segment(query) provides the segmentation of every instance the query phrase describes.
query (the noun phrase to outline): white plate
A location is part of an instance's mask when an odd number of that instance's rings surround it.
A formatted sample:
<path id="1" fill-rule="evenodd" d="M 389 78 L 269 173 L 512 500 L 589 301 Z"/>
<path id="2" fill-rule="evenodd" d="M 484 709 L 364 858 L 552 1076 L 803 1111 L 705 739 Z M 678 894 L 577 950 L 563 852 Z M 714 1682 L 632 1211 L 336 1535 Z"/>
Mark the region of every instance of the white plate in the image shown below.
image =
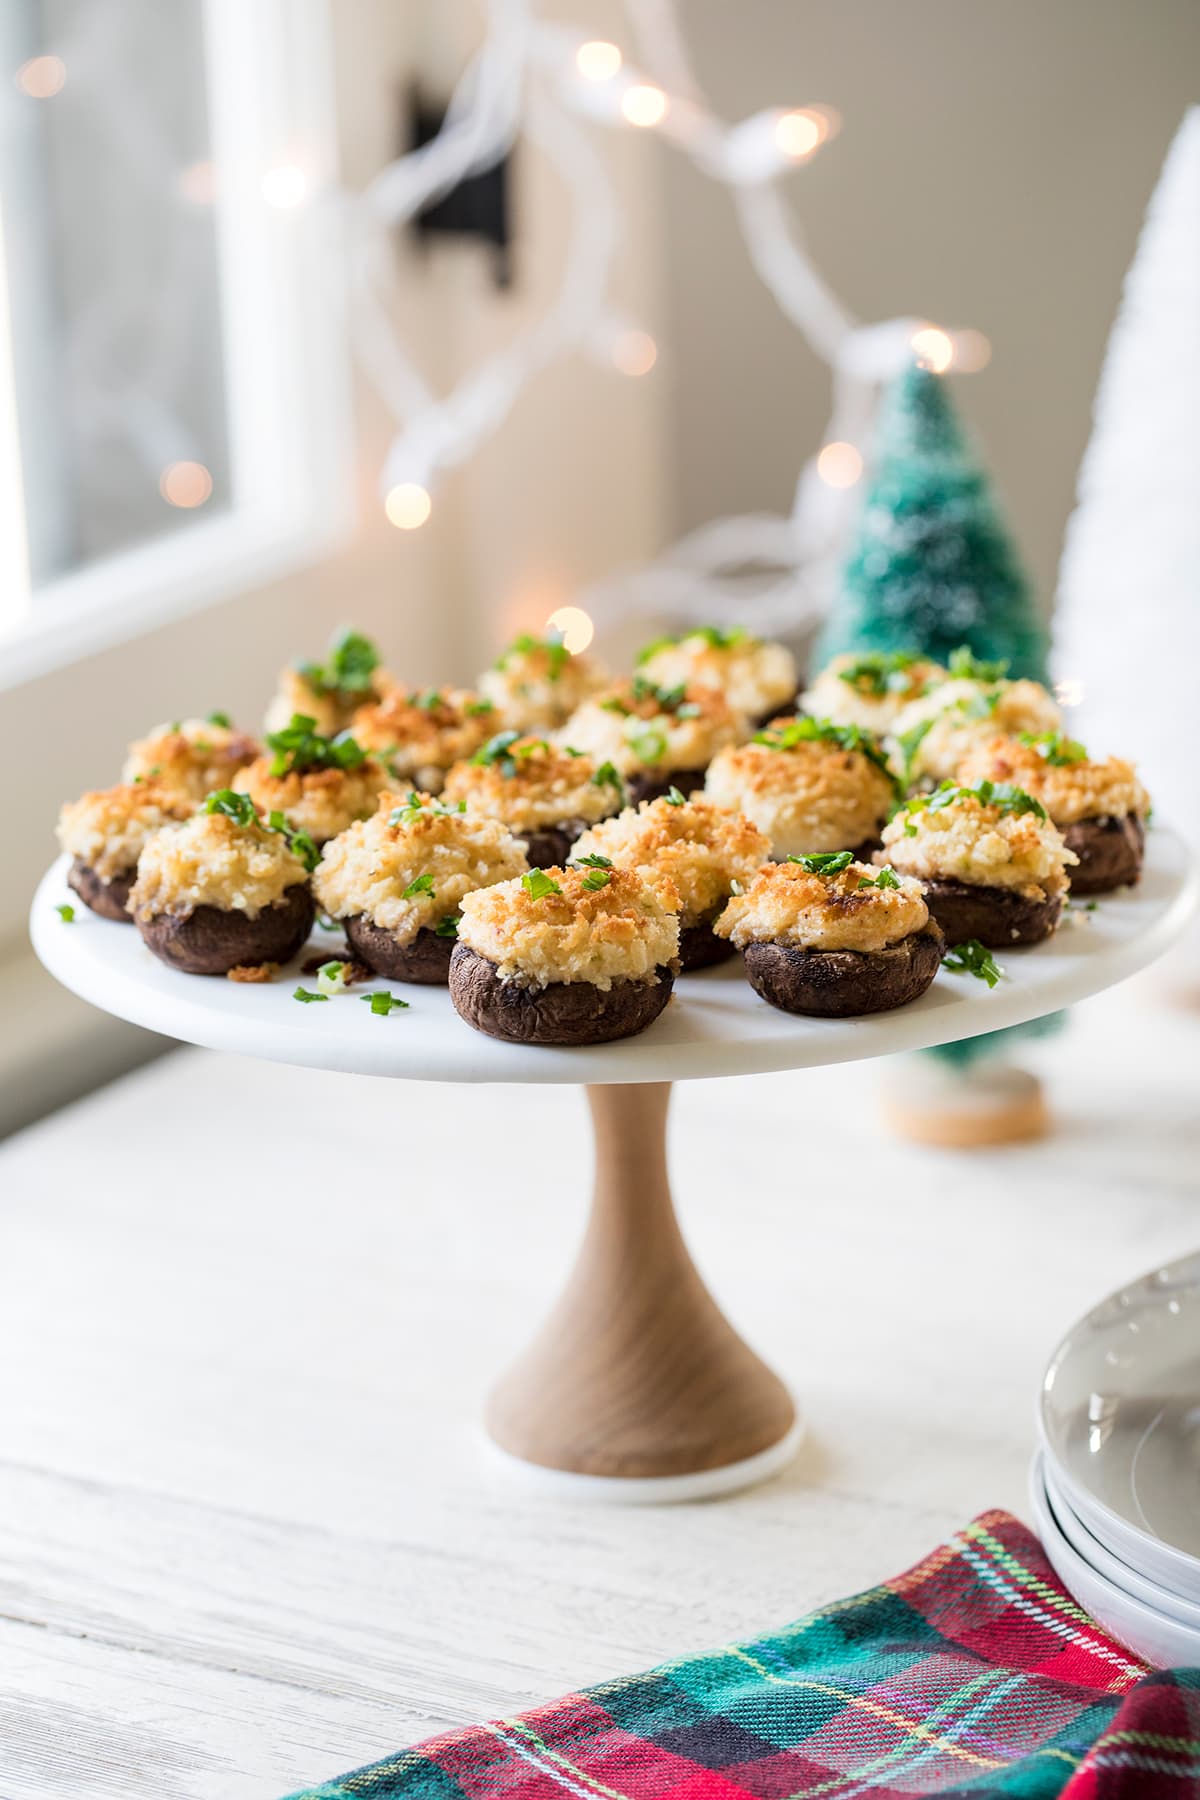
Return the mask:
<path id="1" fill-rule="evenodd" d="M 298 964 L 269 985 L 251 986 L 175 973 L 150 954 L 133 926 L 104 920 L 89 912 L 66 885 L 67 858 L 60 859 L 39 884 L 30 919 L 34 947 L 49 971 L 84 1000 L 153 1031 L 218 1050 L 355 1073 L 473 1082 L 640 1082 L 719 1076 L 857 1060 L 949 1042 L 1039 1017 L 1109 987 L 1151 962 L 1176 939 L 1194 909 L 1198 881 L 1186 848 L 1174 833 L 1156 826 L 1148 836 L 1145 875 L 1137 888 L 1103 899 L 1041 946 L 998 953 L 1006 978 L 992 990 L 970 976 L 942 972 L 920 1000 L 891 1012 L 846 1021 L 799 1018 L 777 1011 L 755 996 L 742 975 L 740 961 L 680 979 L 673 1000 L 649 1031 L 621 1043 L 572 1050 L 509 1044 L 486 1038 L 457 1018 L 446 990 L 383 983 L 410 1002 L 410 1010 L 377 1017 L 351 994 L 314 1006 L 293 1001 Z M 53 909 L 63 900 L 75 904 L 75 922 L 66 926 Z"/>
<path id="2" fill-rule="evenodd" d="M 1200 1634 L 1200 1605 L 1150 1580 L 1115 1556 L 1083 1523 L 1073 1511 L 1058 1485 L 1051 1466 L 1043 1454 L 1041 1473 L 1050 1505 L 1058 1525 L 1073 1549 L 1101 1575 L 1136 1599 L 1178 1620 Z"/>
<path id="3" fill-rule="evenodd" d="M 1053 1481 L 1070 1508 L 1109 1552 L 1149 1581 L 1200 1604 L 1200 1252 L 1153 1271 L 1105 1299 L 1073 1327 L 1054 1353 L 1044 1378 L 1040 1404 L 1040 1426 Z"/>
<path id="4" fill-rule="evenodd" d="M 1068 1541 L 1051 1507 L 1043 1480 L 1040 1454 L 1034 1458 L 1030 1478 L 1030 1496 L 1037 1531 L 1050 1564 L 1081 1608 L 1140 1660 L 1156 1667 L 1194 1666 L 1200 1662 L 1200 1632 L 1127 1594 L 1086 1561 Z"/>

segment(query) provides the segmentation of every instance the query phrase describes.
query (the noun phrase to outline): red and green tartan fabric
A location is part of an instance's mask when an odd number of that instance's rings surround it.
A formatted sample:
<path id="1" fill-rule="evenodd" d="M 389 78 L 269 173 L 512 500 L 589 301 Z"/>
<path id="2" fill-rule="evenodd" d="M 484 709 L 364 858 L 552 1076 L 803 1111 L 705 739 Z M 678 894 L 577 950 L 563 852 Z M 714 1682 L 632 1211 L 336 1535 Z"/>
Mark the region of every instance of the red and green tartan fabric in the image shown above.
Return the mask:
<path id="1" fill-rule="evenodd" d="M 1200 1670 L 1151 1673 L 1098 1627 L 1061 1587 L 1031 1533 L 1009 1514 L 986 1513 L 908 1572 L 863 1594 L 817 1611 L 777 1633 L 676 1661 L 572 1695 L 517 1717 L 450 1732 L 291 1800 L 679 1800 L 840 1800 L 921 1796 L 968 1800 L 1189 1800 L 1200 1795 Z"/>

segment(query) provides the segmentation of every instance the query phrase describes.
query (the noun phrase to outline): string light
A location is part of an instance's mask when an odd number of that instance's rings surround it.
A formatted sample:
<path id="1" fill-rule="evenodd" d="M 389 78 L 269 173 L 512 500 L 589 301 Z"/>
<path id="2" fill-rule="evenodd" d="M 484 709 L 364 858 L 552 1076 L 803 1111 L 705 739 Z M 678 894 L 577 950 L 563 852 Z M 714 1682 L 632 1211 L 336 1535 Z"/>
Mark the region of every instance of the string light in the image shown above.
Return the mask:
<path id="1" fill-rule="evenodd" d="M 826 134 L 818 118 L 806 110 L 796 110 L 781 113 L 775 121 L 773 133 L 776 145 L 785 157 L 794 160 L 800 160 L 811 154 L 823 141 Z"/>
<path id="2" fill-rule="evenodd" d="M 307 199 L 309 191 L 309 180 L 304 170 L 295 165 L 285 164 L 271 169 L 262 177 L 261 190 L 264 200 L 273 207 L 282 210 L 293 209 L 301 205 Z"/>
<path id="3" fill-rule="evenodd" d="M 51 54 L 42 54 L 27 60 L 16 70 L 15 79 L 17 87 L 28 97 L 38 99 L 51 98 L 62 90 L 66 80 L 66 66 L 58 56 Z"/>
<path id="4" fill-rule="evenodd" d="M 403 482 L 395 485 L 388 490 L 384 503 L 386 515 L 391 524 L 402 530 L 415 530 L 425 524 L 431 514 L 432 508 L 431 496 L 425 487 L 415 482 Z"/>
<path id="5" fill-rule="evenodd" d="M 575 62 L 579 74 L 586 80 L 601 83 L 613 80 L 620 71 L 623 61 L 622 52 L 616 44 L 602 40 L 591 40 L 580 45 L 576 53 Z"/>
<path id="6" fill-rule="evenodd" d="M 668 98 L 664 91 L 655 85 L 646 83 L 634 83 L 627 88 L 621 98 L 621 111 L 626 120 L 632 125 L 643 128 L 650 128 L 659 125 L 668 113 Z"/>
<path id="7" fill-rule="evenodd" d="M 623 374 L 632 377 L 640 377 L 650 372 L 657 361 L 658 351 L 656 342 L 650 334 L 640 329 L 630 328 L 618 332 L 612 343 L 611 359 L 615 368 Z"/>
<path id="8" fill-rule="evenodd" d="M 818 455 L 816 462 L 817 473 L 828 486 L 837 489 L 846 489 L 854 486 L 860 478 L 863 468 L 863 458 L 860 452 L 853 444 L 843 441 L 834 441 L 824 445 Z"/>
<path id="9" fill-rule="evenodd" d="M 206 503 L 213 491 L 213 481 L 209 469 L 199 461 L 183 460 L 169 464 L 160 475 L 159 488 L 163 499 L 172 506 L 183 509 L 194 509 Z"/>
<path id="10" fill-rule="evenodd" d="M 955 360 L 955 345 L 949 334 L 937 327 L 929 326 L 916 331 L 911 338 L 911 347 L 920 366 L 940 374 L 948 369 Z"/>
<path id="11" fill-rule="evenodd" d="M 587 612 L 577 606 L 563 606 L 551 613 L 546 622 L 546 631 L 558 634 L 566 650 L 573 655 L 583 653 L 591 643 L 595 634 L 594 622 Z"/>

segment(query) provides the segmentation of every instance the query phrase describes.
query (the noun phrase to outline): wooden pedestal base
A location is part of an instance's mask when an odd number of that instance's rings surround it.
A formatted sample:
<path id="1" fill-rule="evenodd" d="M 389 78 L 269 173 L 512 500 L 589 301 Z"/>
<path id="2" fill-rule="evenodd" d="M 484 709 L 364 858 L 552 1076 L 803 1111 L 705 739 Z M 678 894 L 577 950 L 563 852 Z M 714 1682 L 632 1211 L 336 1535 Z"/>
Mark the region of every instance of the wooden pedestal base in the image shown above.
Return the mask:
<path id="1" fill-rule="evenodd" d="M 592 1214 L 574 1271 L 558 1303 L 529 1349 L 495 1389 L 486 1412 L 487 1429 L 502 1451 L 542 1470 L 585 1477 L 594 1495 L 602 1486 L 618 1499 L 687 1498 L 763 1479 L 791 1455 L 799 1438 L 795 1407 L 783 1384 L 742 1341 L 716 1305 L 692 1263 L 676 1219 L 668 1182 L 665 1133 L 669 1083 L 589 1087 L 587 1091 L 597 1140 Z"/>

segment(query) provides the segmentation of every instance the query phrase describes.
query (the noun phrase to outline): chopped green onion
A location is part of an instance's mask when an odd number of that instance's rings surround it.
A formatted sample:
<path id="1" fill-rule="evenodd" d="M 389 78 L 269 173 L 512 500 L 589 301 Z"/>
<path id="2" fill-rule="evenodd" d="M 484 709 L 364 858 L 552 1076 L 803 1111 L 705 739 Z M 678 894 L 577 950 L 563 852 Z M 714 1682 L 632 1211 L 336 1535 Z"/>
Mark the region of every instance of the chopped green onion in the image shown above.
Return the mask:
<path id="1" fill-rule="evenodd" d="M 629 738 L 630 746 L 638 760 L 647 764 L 657 763 L 667 753 L 668 741 L 662 732 L 656 730 L 640 731 Z"/>
<path id="2" fill-rule="evenodd" d="M 611 871 L 597 869 L 589 872 L 583 879 L 581 884 L 584 889 L 590 891 L 596 891 L 602 889 L 608 885 L 612 878 Z"/>
<path id="3" fill-rule="evenodd" d="M 63 922 L 68 924 L 74 922 L 75 918 L 75 907 L 69 903 L 60 903 L 53 908 L 58 914 Z"/>
<path id="4" fill-rule="evenodd" d="M 294 991 L 292 996 L 294 1000 L 307 1004 L 326 1001 L 329 997 L 327 994 L 306 989 L 302 986 L 298 986 Z"/>
<path id="5" fill-rule="evenodd" d="M 373 1015 L 387 1017 L 392 1010 L 408 1009 L 410 1003 L 384 990 L 358 996 L 360 1000 L 369 1004 Z"/>
<path id="6" fill-rule="evenodd" d="M 521 878 L 522 885 L 533 900 L 542 899 L 552 894 L 561 894 L 562 890 L 559 884 L 541 869 L 533 869 Z"/>
<path id="7" fill-rule="evenodd" d="M 849 850 L 839 852 L 819 853 L 798 856 L 789 854 L 787 861 L 799 865 L 808 872 L 824 876 L 830 876 L 848 867 L 854 860 L 853 852 Z"/>
<path id="8" fill-rule="evenodd" d="M 874 877 L 859 877 L 858 888 L 869 887 L 880 889 L 898 889 L 900 884 L 894 870 L 889 866 L 885 864 Z"/>
<path id="9" fill-rule="evenodd" d="M 275 753 L 269 771 L 272 778 L 280 778 L 290 774 L 329 769 L 352 770 L 366 761 L 366 753 L 347 729 L 329 738 L 316 731 L 316 720 L 309 715 L 294 714 L 288 726 L 266 736 L 267 747 Z"/>
<path id="10" fill-rule="evenodd" d="M 894 788 L 897 784 L 883 748 L 875 734 L 856 724 L 838 725 L 829 720 L 803 716 L 763 729 L 755 735 L 753 742 L 788 753 L 804 743 L 818 742 L 863 755 L 886 776 Z"/>
<path id="11" fill-rule="evenodd" d="M 624 785 L 622 777 L 612 762 L 606 759 L 596 770 L 592 778 L 592 785 L 615 787 L 619 792 L 623 792 Z"/>
<path id="12" fill-rule="evenodd" d="M 346 963 L 339 959 L 333 959 L 321 965 L 317 972 L 317 987 L 320 994 L 326 998 L 346 992 L 346 983 L 345 979 Z"/>
<path id="13" fill-rule="evenodd" d="M 414 879 L 405 889 L 402 897 L 407 900 L 423 895 L 432 897 L 434 893 L 434 878 L 432 873 L 426 872 Z"/>
<path id="14" fill-rule="evenodd" d="M 450 914 L 443 917 L 438 923 L 434 929 L 435 936 L 446 938 L 456 938 L 458 934 L 459 920 L 459 914 Z"/>
<path id="15" fill-rule="evenodd" d="M 611 869 L 613 865 L 610 859 L 598 853 L 590 853 L 574 860 L 573 866 L 603 869 Z"/>
<path id="16" fill-rule="evenodd" d="M 1065 735 L 1062 731 L 1053 731 L 1040 734 L 1025 732 L 1019 733 L 1019 741 L 1027 747 L 1036 749 L 1046 763 L 1056 767 L 1070 766 L 1088 759 L 1088 752 L 1082 743 Z"/>
<path id="17" fill-rule="evenodd" d="M 672 785 L 664 797 L 667 803 L 673 807 L 678 807 L 686 804 L 685 797 L 683 794 L 676 786 Z"/>
<path id="18" fill-rule="evenodd" d="M 258 811 L 249 794 L 225 788 L 210 792 L 204 803 L 203 809 L 206 814 L 218 814 L 228 817 L 241 828 L 247 828 L 258 822 Z"/>
<path id="19" fill-rule="evenodd" d="M 1004 679 L 1008 672 L 1009 664 L 1007 660 L 986 661 L 976 658 L 969 646 L 962 644 L 951 653 L 948 663 L 948 670 L 951 678 L 968 679 L 984 682 L 994 682 Z"/>
<path id="20" fill-rule="evenodd" d="M 372 677 L 380 661 L 376 648 L 364 635 L 348 627 L 342 629 L 331 641 L 330 649 L 324 664 L 310 662 L 299 665 L 299 672 L 317 693 L 353 697 L 361 695 L 372 688 Z"/>
<path id="21" fill-rule="evenodd" d="M 949 949 L 942 959 L 942 966 L 951 972 L 967 973 L 986 982 L 990 990 L 1002 979 L 1003 971 L 995 961 L 990 951 L 977 940 L 971 939 Z"/>
<path id="22" fill-rule="evenodd" d="M 223 711 L 215 710 L 206 714 L 206 722 L 224 729 L 231 729 L 232 724 L 230 715 Z"/>

